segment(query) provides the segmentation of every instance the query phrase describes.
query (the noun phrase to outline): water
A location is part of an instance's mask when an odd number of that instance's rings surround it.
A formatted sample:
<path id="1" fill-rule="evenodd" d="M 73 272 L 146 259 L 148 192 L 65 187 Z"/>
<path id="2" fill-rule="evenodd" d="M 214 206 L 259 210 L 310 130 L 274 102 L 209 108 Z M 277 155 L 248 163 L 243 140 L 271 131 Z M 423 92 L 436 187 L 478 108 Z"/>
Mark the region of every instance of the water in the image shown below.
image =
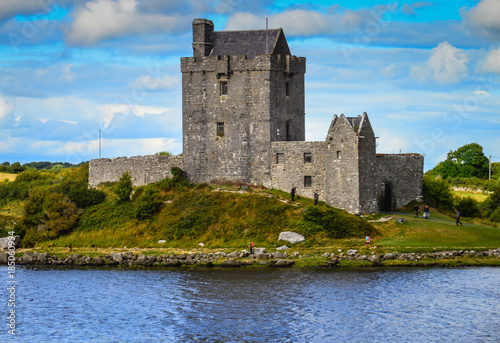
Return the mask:
<path id="1" fill-rule="evenodd" d="M 7 325 L 7 270 L 4 265 L 0 270 L 0 306 L 1 311 L 0 342 L 267 342 L 500 342 L 500 268 L 488 267 L 443 269 L 439 268 L 319 270 L 307 269 L 198 269 L 194 270 L 172 269 L 167 270 L 71 269 L 18 267 L 16 274 L 16 337 L 9 335 Z"/>

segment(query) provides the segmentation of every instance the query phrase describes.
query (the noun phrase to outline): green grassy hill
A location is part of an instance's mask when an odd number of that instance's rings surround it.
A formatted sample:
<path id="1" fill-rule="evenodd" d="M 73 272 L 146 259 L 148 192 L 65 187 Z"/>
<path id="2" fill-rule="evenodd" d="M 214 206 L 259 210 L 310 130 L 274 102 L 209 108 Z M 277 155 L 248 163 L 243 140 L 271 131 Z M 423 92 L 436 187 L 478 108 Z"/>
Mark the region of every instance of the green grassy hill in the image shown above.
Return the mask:
<path id="1" fill-rule="evenodd" d="M 204 243 L 204 249 L 245 249 L 250 241 L 261 247 L 273 249 L 285 243 L 277 241 L 281 231 L 296 231 L 306 236 L 306 242 L 297 245 L 301 250 L 315 253 L 353 248 L 368 252 L 364 237 L 369 233 L 372 237 L 372 246 L 378 246 L 369 252 L 400 251 L 425 251 L 437 249 L 483 249 L 500 247 L 500 229 L 483 225 L 465 225 L 457 228 L 452 218 L 433 212 L 433 217 L 447 220 L 425 220 L 406 216 L 403 224 L 396 223 L 397 216 L 386 222 L 376 222 L 383 216 L 377 215 L 359 217 L 331 207 L 322 202 L 316 207 L 311 199 L 296 197 L 296 202 L 289 201 L 289 194 L 280 191 L 255 188 L 242 189 L 239 185 L 189 185 L 185 183 L 176 184 L 171 178 L 152 185 L 135 189 L 131 201 L 119 203 L 114 191 L 116 185 L 110 184 L 99 187 L 106 196 L 104 201 L 94 202 L 96 194 L 87 190 L 86 182 L 88 167 L 84 167 L 52 172 L 25 172 L 16 182 L 4 182 L 0 184 L 0 234 L 5 237 L 10 229 L 27 235 L 24 246 L 42 250 L 73 249 L 80 251 L 93 251 L 122 247 L 156 250 L 174 248 L 187 250 L 199 248 L 199 243 Z M 64 217 L 69 210 L 72 216 L 71 227 L 64 227 Z M 159 210 L 146 212 L 147 216 L 142 212 L 154 208 Z M 76 208 L 69 200 L 75 202 L 80 208 Z M 166 240 L 165 244 L 159 244 L 158 240 Z M 59 229 L 52 232 L 51 225 Z"/>

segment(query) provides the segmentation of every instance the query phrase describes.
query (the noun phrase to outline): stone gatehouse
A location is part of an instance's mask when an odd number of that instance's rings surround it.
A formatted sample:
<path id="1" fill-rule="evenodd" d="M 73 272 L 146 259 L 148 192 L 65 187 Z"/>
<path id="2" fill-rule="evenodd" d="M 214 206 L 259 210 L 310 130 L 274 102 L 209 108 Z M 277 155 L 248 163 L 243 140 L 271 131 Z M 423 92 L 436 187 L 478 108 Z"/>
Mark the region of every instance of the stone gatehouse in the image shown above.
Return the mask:
<path id="1" fill-rule="evenodd" d="M 89 182 L 92 187 L 107 181 L 116 181 L 123 172 L 130 171 L 135 179 L 135 185 L 143 185 L 170 176 L 170 168 L 175 165 L 181 167 L 192 182 L 200 183 L 218 180 L 238 181 L 288 191 L 295 185 L 298 195 L 312 197 L 315 190 L 319 191 L 320 199 L 335 207 L 357 214 L 388 210 L 404 205 L 422 196 L 423 156 L 419 154 L 377 154 L 375 136 L 367 114 L 354 117 L 334 116 L 324 142 L 305 142 L 305 116 L 304 75 L 306 71 L 306 58 L 292 55 L 282 29 L 239 31 L 214 31 L 213 22 L 205 19 L 194 19 L 193 24 L 193 56 L 181 58 L 183 118 L 183 156 L 147 156 L 127 158 L 91 160 Z"/>

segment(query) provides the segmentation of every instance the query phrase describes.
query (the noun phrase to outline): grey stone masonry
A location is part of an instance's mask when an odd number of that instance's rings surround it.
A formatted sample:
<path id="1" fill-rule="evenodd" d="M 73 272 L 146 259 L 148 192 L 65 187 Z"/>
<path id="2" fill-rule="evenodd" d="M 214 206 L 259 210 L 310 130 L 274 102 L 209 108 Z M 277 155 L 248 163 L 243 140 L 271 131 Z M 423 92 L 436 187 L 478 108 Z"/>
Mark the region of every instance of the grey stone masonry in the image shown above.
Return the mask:
<path id="1" fill-rule="evenodd" d="M 127 171 L 131 172 L 134 186 L 140 186 L 156 182 L 168 177 L 172 177 L 170 169 L 175 166 L 182 169 L 183 165 L 181 156 L 148 155 L 146 156 L 123 157 L 111 159 L 95 159 L 90 161 L 89 166 L 89 187 L 95 187 L 104 182 L 115 182 Z"/>
<path id="2" fill-rule="evenodd" d="M 376 153 L 376 138 L 367 114 L 351 117 L 334 115 L 324 141 L 305 142 L 305 86 L 306 58 L 292 55 L 282 29 L 238 31 L 214 31 L 214 24 L 208 19 L 194 19 L 193 24 L 193 57 L 181 57 L 182 86 L 183 156 L 153 156 L 92 160 L 90 164 L 89 185 L 94 186 L 107 181 L 116 181 L 125 171 L 131 171 L 135 185 L 149 184 L 170 176 L 171 166 L 177 166 L 183 169 L 191 182 L 231 181 L 264 186 L 289 192 L 295 186 L 297 195 L 312 198 L 315 191 L 319 190 L 319 200 L 354 214 L 371 213 L 381 210 L 390 210 L 422 198 L 423 156 L 419 154 L 382 155 Z"/>

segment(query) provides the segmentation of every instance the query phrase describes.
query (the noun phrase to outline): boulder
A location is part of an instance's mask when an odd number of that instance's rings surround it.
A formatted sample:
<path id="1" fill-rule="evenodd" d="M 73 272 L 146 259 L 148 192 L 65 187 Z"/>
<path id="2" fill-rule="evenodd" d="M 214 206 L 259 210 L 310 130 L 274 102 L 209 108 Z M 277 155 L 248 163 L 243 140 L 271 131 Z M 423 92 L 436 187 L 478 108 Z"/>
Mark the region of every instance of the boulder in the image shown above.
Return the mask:
<path id="1" fill-rule="evenodd" d="M 238 267 L 241 265 L 238 262 L 232 259 L 229 259 L 224 261 L 219 265 L 222 267 Z"/>
<path id="2" fill-rule="evenodd" d="M 158 244 L 162 244 L 166 243 L 166 240 L 160 240 L 159 239 Z"/>
<path id="3" fill-rule="evenodd" d="M 355 256 L 357 254 L 358 250 L 348 250 L 347 253 L 348 256 Z"/>
<path id="4" fill-rule="evenodd" d="M 111 259 L 119 264 L 122 262 L 123 258 L 121 254 L 117 254 L 113 252 L 111 252 L 110 255 L 111 255 Z"/>
<path id="5" fill-rule="evenodd" d="M 293 244 L 306 241 L 305 240 L 305 237 L 302 235 L 298 233 L 290 231 L 286 231 L 280 233 L 278 241 L 285 241 L 290 243 Z"/>
<path id="6" fill-rule="evenodd" d="M 390 260 L 394 259 L 395 255 L 394 257 L 394 254 L 390 253 L 386 253 L 385 255 L 384 253 L 383 259 L 386 260 Z"/>
<path id="7" fill-rule="evenodd" d="M 292 266 L 295 262 L 296 261 L 290 260 L 280 259 L 270 266 L 275 267 L 288 267 Z"/>
<path id="8" fill-rule="evenodd" d="M 11 237 L 3 237 L 5 238 L 0 238 L 0 249 L 7 249 L 9 248 L 9 238 Z M 10 239 L 11 241 L 13 240 L 15 248 L 19 248 L 21 243 L 21 239 L 20 236 L 12 236 L 15 238 L 11 239 L 13 238 Z"/>
<path id="9" fill-rule="evenodd" d="M 254 255 L 264 254 L 265 252 L 265 248 L 255 248 L 254 251 Z"/>
<path id="10" fill-rule="evenodd" d="M 284 245 L 279 247 L 276 249 L 281 251 L 282 250 L 287 250 L 290 248 L 288 246 Z"/>
<path id="11" fill-rule="evenodd" d="M 398 223 L 404 223 L 405 221 L 405 219 L 401 217 L 402 218 L 399 218 L 395 221 Z"/>
<path id="12" fill-rule="evenodd" d="M 201 242 L 201 243 L 198 244 L 199 246 L 203 248 L 205 245 L 205 244 Z"/>
<path id="13" fill-rule="evenodd" d="M 0 264 L 7 264 L 8 260 L 8 256 L 7 253 L 0 252 Z"/>

